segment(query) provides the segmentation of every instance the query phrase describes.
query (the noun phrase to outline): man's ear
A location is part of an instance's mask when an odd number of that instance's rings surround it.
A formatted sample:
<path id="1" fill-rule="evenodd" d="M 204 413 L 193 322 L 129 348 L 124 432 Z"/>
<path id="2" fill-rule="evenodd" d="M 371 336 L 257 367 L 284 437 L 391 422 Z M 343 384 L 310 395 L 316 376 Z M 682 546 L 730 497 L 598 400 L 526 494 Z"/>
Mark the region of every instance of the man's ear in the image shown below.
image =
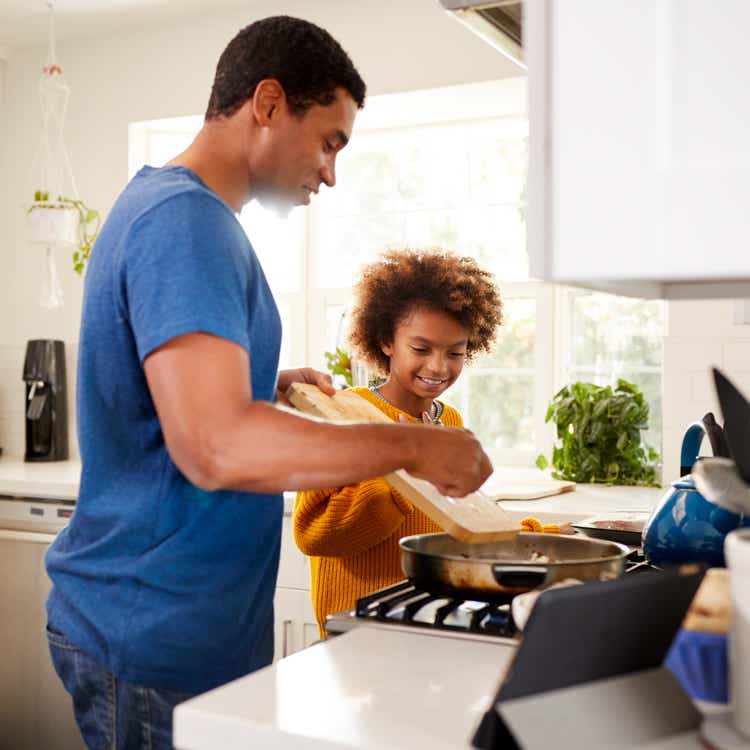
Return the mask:
<path id="1" fill-rule="evenodd" d="M 264 79 L 257 84 L 252 100 L 252 109 L 253 115 L 257 122 L 262 126 L 270 126 L 275 119 L 284 111 L 287 105 L 287 100 L 285 91 L 279 81 L 275 79 Z"/>

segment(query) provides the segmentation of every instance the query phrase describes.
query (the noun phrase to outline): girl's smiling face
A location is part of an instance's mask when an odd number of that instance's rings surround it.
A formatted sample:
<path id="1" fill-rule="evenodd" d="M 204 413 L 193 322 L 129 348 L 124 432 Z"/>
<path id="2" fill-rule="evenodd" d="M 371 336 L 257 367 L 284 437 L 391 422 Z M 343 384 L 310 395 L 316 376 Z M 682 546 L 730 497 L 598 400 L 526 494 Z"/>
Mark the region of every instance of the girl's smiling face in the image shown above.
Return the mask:
<path id="1" fill-rule="evenodd" d="M 398 405 L 410 412 L 419 411 L 423 405 L 417 402 L 429 403 L 456 381 L 464 366 L 469 331 L 449 313 L 420 306 L 413 309 L 395 326 L 393 342 L 381 344 L 382 351 L 390 358 L 389 390 L 396 399 Z"/>

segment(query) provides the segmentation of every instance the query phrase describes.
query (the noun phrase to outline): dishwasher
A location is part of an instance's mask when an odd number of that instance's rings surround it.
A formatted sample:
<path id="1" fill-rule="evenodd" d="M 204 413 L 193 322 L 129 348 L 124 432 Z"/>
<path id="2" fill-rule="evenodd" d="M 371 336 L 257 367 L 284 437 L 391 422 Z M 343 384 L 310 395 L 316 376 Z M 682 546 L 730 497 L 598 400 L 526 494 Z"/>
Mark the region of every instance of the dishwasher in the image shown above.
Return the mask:
<path id="1" fill-rule="evenodd" d="M 45 602 L 51 586 L 44 564 L 45 553 L 59 531 L 66 525 L 75 507 L 75 502 L 50 499 L 0 497 L 0 750 L 86 750 L 74 719 L 71 700 L 54 671 L 50 657 L 45 634 L 46 617 Z"/>

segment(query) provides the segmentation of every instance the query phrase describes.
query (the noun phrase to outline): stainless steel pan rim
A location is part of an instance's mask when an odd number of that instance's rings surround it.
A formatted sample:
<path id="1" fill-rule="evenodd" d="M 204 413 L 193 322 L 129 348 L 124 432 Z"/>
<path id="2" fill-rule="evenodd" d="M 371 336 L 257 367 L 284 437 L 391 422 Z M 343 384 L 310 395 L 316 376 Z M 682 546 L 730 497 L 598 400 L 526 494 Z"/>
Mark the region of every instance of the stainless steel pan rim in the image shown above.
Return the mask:
<path id="1" fill-rule="evenodd" d="M 624 572 L 626 555 L 631 551 L 628 547 L 619 543 L 585 537 L 527 532 L 520 532 L 509 540 L 482 544 L 467 543 L 454 539 L 447 534 L 427 534 L 405 537 L 400 540 L 402 568 L 407 578 L 416 586 L 434 594 L 472 598 L 506 600 L 514 595 L 541 586 L 545 587 L 568 578 L 586 581 L 616 578 Z"/>
<path id="2" fill-rule="evenodd" d="M 483 547 L 487 552 L 509 543 L 505 542 L 493 542 L 477 544 L 461 542 L 443 533 L 413 535 L 401 538 L 399 544 L 402 550 L 408 550 L 411 554 L 461 562 L 472 560 L 484 563 L 512 563 L 516 565 L 540 566 L 540 560 L 485 556 L 480 554 L 475 556 L 469 552 L 454 554 L 439 551 L 428 548 L 431 542 L 445 539 L 457 545 L 461 545 L 468 550 L 481 552 Z M 603 551 L 608 548 L 612 554 L 593 557 L 585 557 L 543 562 L 546 567 L 568 565 L 572 562 L 579 564 L 595 563 L 627 556 L 632 548 L 617 542 L 592 538 L 579 538 L 566 535 L 554 535 L 532 532 L 519 532 L 518 538 L 527 539 L 531 545 L 536 541 L 546 542 L 551 537 L 585 543 L 588 548 L 600 547 Z"/>

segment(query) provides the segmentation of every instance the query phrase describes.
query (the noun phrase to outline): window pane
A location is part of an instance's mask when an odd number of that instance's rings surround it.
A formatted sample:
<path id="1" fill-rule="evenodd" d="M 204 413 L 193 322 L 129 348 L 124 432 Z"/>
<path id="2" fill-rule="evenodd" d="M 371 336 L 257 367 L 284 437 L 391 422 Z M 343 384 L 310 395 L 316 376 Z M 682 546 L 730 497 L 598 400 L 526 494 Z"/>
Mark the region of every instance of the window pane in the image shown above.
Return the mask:
<path id="1" fill-rule="evenodd" d="M 572 298 L 572 366 L 585 367 L 595 370 L 617 370 L 627 366 L 646 367 L 662 367 L 663 303 L 596 293 L 573 293 Z"/>
<path id="2" fill-rule="evenodd" d="M 146 162 L 151 166 L 160 167 L 165 164 L 187 148 L 190 144 L 195 136 L 195 132 L 173 131 L 162 131 L 154 130 L 149 132 L 148 153 Z"/>
<path id="3" fill-rule="evenodd" d="M 533 412 L 534 379 L 532 374 L 487 375 L 480 371 L 467 370 L 445 396 L 445 400 L 460 409 L 465 423 L 475 433 L 487 452 L 501 461 L 503 451 L 534 450 L 535 438 Z"/>
<path id="4" fill-rule="evenodd" d="M 639 386 L 650 408 L 649 429 L 641 435 L 646 444 L 661 452 L 662 422 L 662 354 L 664 315 L 664 302 L 625 298 L 607 294 L 574 291 L 568 294 L 571 312 L 570 365 L 566 382 L 582 380 L 600 385 L 615 385 L 618 378 L 622 378 Z"/>
<path id="5" fill-rule="evenodd" d="M 473 198 L 486 203 L 519 203 L 523 197 L 527 166 L 527 140 L 520 131 L 512 138 L 498 127 L 494 125 L 490 128 L 486 127 L 470 136 L 473 140 L 469 153 L 470 165 L 470 189 Z"/>
<path id="6" fill-rule="evenodd" d="M 336 195 L 324 190 L 316 206 L 316 218 L 313 230 L 313 283 L 319 287 L 344 288 L 350 286 L 359 267 L 389 247 L 438 245 L 476 258 L 503 280 L 526 280 L 528 276 L 523 195 L 526 166 L 526 123 L 521 117 L 386 130 L 359 134 L 339 159 Z"/>
<path id="7" fill-rule="evenodd" d="M 292 211 L 287 218 L 281 217 L 274 212 L 264 208 L 255 200 L 244 207 L 239 217 L 240 222 L 245 230 L 261 263 L 271 288 L 274 294 L 292 293 L 302 291 L 302 264 L 305 220 L 304 209 L 299 208 Z"/>
<path id="8" fill-rule="evenodd" d="M 347 307 L 342 304 L 325 304 L 325 327 L 326 333 L 325 337 L 326 345 L 326 350 L 332 352 L 338 347 L 347 349 L 348 319 L 346 315 Z"/>
<path id="9" fill-rule="evenodd" d="M 282 324 L 282 338 L 279 362 L 279 369 L 285 369 L 291 366 L 292 353 L 291 350 L 291 325 L 292 321 L 291 306 L 286 298 L 276 296 L 276 300 L 280 315 Z"/>
<path id="10" fill-rule="evenodd" d="M 313 268 L 313 283 L 316 288 L 347 289 L 351 287 L 362 264 L 374 258 L 377 253 L 392 244 L 399 241 L 404 234 L 404 216 L 396 214 L 332 217 L 315 222 L 312 232 L 315 251 L 312 258 Z"/>
<path id="11" fill-rule="evenodd" d="M 494 352 L 480 357 L 471 365 L 467 367 L 457 382 L 445 395 L 445 400 L 455 405 L 461 412 L 465 422 L 477 435 L 487 451 L 501 462 L 503 451 L 533 451 L 535 446 L 534 413 L 534 351 L 536 331 L 536 300 L 532 298 L 509 298 L 504 301 L 506 322 L 500 331 Z"/>
<path id="12" fill-rule="evenodd" d="M 504 322 L 500 329 L 494 352 L 481 358 L 477 363 L 476 368 L 505 368 L 513 370 L 520 368 L 534 368 L 534 350 L 536 327 L 536 300 L 532 298 L 512 298 L 504 300 Z"/>
<path id="13" fill-rule="evenodd" d="M 662 418 L 662 406 L 661 387 L 662 379 L 661 372 L 648 372 L 629 370 L 623 370 L 613 376 L 584 369 L 571 371 L 571 381 L 581 381 L 593 383 L 600 386 L 615 386 L 617 378 L 622 378 L 638 386 L 650 407 L 649 414 L 649 429 L 642 433 L 642 439 L 649 446 L 661 452 Z"/>

